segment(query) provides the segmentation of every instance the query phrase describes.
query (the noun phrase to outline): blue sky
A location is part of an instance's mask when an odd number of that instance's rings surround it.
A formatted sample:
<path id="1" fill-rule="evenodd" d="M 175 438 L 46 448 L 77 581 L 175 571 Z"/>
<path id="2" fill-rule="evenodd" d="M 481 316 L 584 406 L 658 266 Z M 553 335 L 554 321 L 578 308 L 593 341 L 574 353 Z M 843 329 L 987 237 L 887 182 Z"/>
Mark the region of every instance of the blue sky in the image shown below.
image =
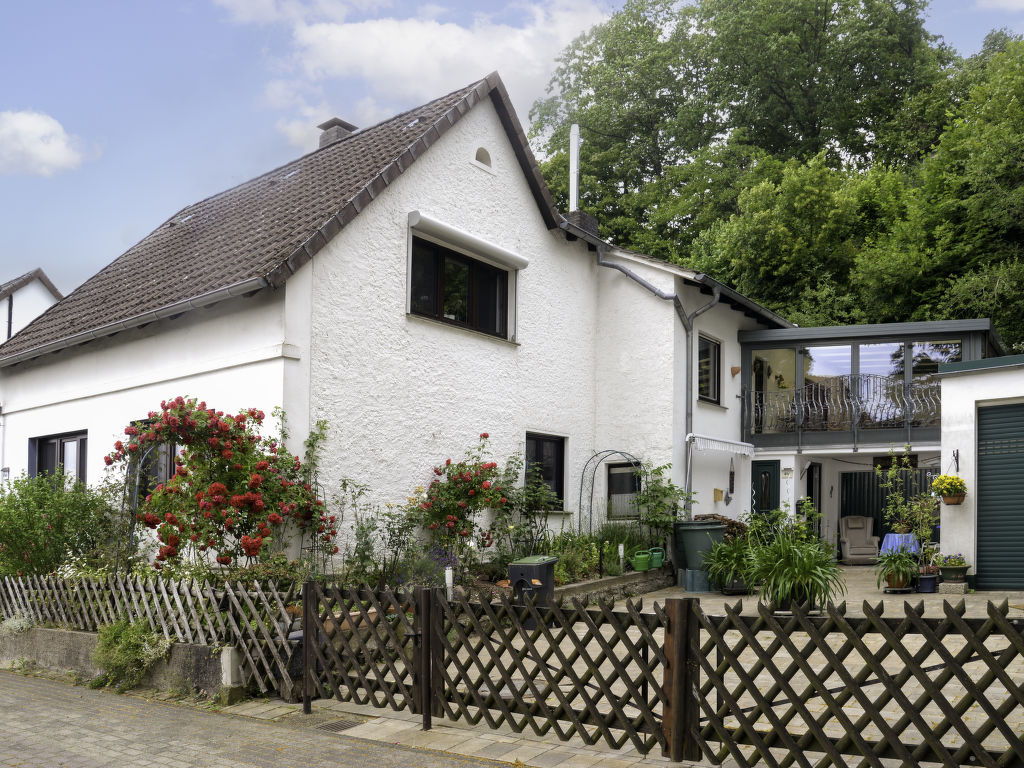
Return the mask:
<path id="1" fill-rule="evenodd" d="M 557 53 L 572 39 L 622 4 L 603 0 L 385 2 L 370 0 L 42 0 L 5 3 L 0 21 L 0 282 L 40 265 L 63 292 L 68 292 L 182 207 L 288 161 L 316 147 L 317 123 L 336 115 L 362 127 L 499 70 L 525 124 L 529 105 L 544 92 Z M 965 55 L 977 51 L 986 32 L 1000 26 L 1024 33 L 1024 0 L 932 0 L 928 27 Z"/>

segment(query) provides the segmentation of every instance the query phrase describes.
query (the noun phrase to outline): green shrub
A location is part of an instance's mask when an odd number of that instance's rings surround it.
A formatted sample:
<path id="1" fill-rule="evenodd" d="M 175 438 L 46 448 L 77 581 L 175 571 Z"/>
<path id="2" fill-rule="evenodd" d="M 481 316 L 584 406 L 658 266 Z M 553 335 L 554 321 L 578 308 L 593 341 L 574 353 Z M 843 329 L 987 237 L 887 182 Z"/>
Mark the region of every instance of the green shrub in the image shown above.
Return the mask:
<path id="1" fill-rule="evenodd" d="M 116 692 L 121 693 L 137 686 L 156 662 L 165 657 L 170 649 L 171 641 L 150 631 L 147 623 L 141 619 L 132 624 L 125 619 L 103 627 L 99 631 L 98 643 L 92 655 L 94 663 L 104 671 L 89 684 L 92 688 L 114 685 Z"/>
<path id="2" fill-rule="evenodd" d="M 564 584 L 580 581 L 596 575 L 599 556 L 597 543 L 593 538 L 585 534 L 579 534 L 571 532 L 564 532 L 551 539 L 549 554 L 553 555 L 559 558 L 554 570 L 556 584 Z"/>
<path id="3" fill-rule="evenodd" d="M 63 475 L 42 473 L 33 478 L 23 475 L 0 485 L 0 575 L 38 575 L 51 573 L 71 557 L 95 557 L 110 549 L 115 536 L 116 515 L 101 493 Z"/>

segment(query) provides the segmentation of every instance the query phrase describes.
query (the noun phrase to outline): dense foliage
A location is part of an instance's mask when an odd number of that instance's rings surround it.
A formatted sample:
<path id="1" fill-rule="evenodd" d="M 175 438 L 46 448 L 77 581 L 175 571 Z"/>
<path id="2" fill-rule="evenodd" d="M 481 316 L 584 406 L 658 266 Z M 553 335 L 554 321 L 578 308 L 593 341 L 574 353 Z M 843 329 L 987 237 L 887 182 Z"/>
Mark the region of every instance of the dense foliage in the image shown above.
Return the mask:
<path id="1" fill-rule="evenodd" d="M 61 474 L 50 475 L 43 473 L 35 477 L 21 476 L 0 485 L 0 575 L 25 576 L 51 573 L 71 558 L 86 560 L 103 559 L 114 547 L 116 516 L 102 491 L 90 488 Z"/>
<path id="2" fill-rule="evenodd" d="M 561 55 L 547 95 L 531 109 L 533 140 L 542 157 L 544 175 L 560 205 L 566 204 L 568 126 L 581 124 L 581 207 L 599 218 L 602 235 L 623 246 L 705 271 L 803 325 L 990 317 L 1010 345 L 1024 344 L 1024 268 L 1021 264 L 1024 212 L 1024 41 L 1003 30 L 991 32 L 978 54 L 962 58 L 923 28 L 926 0 L 879 2 L 800 0 L 699 0 L 683 5 L 671 0 L 631 0 L 617 13 L 576 40 Z"/>

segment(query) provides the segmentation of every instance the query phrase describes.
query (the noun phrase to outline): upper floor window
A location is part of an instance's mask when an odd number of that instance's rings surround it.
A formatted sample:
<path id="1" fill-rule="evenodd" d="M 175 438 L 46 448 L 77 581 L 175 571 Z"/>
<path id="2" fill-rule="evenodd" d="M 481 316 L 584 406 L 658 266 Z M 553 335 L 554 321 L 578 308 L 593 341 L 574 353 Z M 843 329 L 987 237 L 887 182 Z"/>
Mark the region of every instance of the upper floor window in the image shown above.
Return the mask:
<path id="1" fill-rule="evenodd" d="M 87 442 L 87 431 L 30 439 L 30 474 L 35 475 L 43 473 L 52 474 L 59 471 L 82 482 L 86 482 Z"/>
<path id="2" fill-rule="evenodd" d="M 720 343 L 700 335 L 698 345 L 698 395 L 699 399 L 715 403 L 720 403 Z"/>
<path id="3" fill-rule="evenodd" d="M 431 318 L 503 338 L 508 338 L 509 310 L 509 272 L 422 238 L 414 237 L 412 246 L 410 311 L 415 314 Z"/>

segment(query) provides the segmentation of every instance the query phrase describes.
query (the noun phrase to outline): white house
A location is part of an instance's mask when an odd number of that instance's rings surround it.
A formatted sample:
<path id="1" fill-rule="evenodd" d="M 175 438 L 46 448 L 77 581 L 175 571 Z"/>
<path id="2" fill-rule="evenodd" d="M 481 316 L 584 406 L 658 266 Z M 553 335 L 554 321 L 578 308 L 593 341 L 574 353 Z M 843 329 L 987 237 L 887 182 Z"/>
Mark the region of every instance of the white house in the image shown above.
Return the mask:
<path id="1" fill-rule="evenodd" d="M 48 278 L 42 269 L 37 269 L 0 284 L 0 319 L 3 323 L 3 330 L 0 334 L 0 342 L 5 341 L 23 328 L 33 319 L 64 297 Z"/>
<path id="2" fill-rule="evenodd" d="M 194 395 L 223 410 L 284 407 L 296 449 L 318 418 L 331 424 L 320 478 L 329 493 L 345 476 L 367 484 L 378 500 L 400 500 L 429 479 L 430 466 L 457 455 L 487 431 L 497 460 L 519 451 L 536 461 L 584 527 L 602 521 L 621 454 L 673 465 L 673 480 L 685 483 L 690 448 L 697 511 L 739 515 L 750 509 L 750 449 L 735 444 L 742 435 L 741 333 L 790 328 L 785 320 L 702 274 L 629 253 L 600 240 L 587 216 L 556 211 L 499 77 L 492 76 L 365 130 L 336 119 L 326 123 L 319 150 L 181 211 L 0 347 L 0 464 L 14 474 L 62 465 L 90 482 L 100 476 L 105 454 L 125 426 L 173 395 Z"/>

